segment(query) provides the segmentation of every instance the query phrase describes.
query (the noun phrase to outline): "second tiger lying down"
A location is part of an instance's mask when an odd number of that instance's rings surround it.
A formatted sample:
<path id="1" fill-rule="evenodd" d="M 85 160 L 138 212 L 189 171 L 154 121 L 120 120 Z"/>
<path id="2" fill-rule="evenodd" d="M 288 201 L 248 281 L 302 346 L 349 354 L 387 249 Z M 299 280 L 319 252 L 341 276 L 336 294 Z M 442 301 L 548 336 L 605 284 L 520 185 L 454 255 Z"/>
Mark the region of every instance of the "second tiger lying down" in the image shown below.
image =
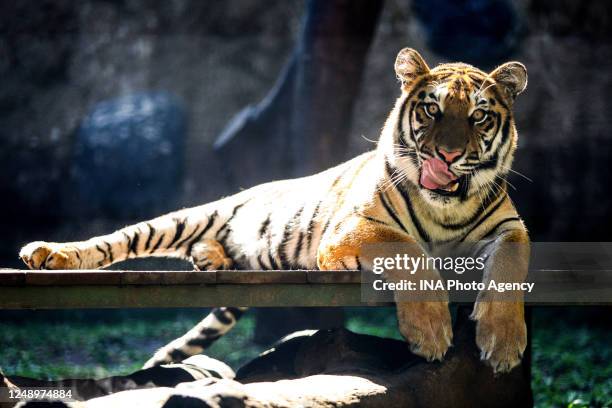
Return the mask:
<path id="1" fill-rule="evenodd" d="M 525 89 L 527 81 L 525 66 L 517 62 L 506 63 L 488 74 L 464 63 L 442 64 L 431 70 L 415 50 L 405 48 L 396 56 L 395 71 L 401 82 L 401 93 L 384 126 L 377 149 L 314 176 L 264 184 L 212 203 L 172 213 L 85 241 L 65 243 L 33 242 L 22 248 L 20 256 L 31 269 L 83 269 L 100 268 L 128 258 L 157 256 L 176 257 L 191 260 L 197 269 L 359 269 L 367 260 L 361 250 L 364 244 L 386 242 L 418 243 L 471 242 L 487 239 L 496 246 L 506 242 L 528 243 L 527 232 L 506 192 L 505 178 L 510 168 L 518 139 L 511 110 L 516 96 Z M 498 302 L 485 301 L 482 295 L 474 306 L 473 317 L 477 322 L 477 343 L 484 359 L 497 371 L 508 371 L 519 363 L 527 342 L 522 301 Z M 438 302 L 396 302 L 399 328 L 414 352 L 430 360 L 442 358 L 452 342 L 452 330 L 447 301 L 443 297 Z M 244 308 L 218 308 L 185 335 L 159 350 L 146 366 L 181 360 L 201 351 L 230 329 L 243 312 Z M 487 261 L 484 279 L 523 281 L 526 275 L 529 256 L 528 246 L 524 245 L 513 251 L 494 249 Z"/>

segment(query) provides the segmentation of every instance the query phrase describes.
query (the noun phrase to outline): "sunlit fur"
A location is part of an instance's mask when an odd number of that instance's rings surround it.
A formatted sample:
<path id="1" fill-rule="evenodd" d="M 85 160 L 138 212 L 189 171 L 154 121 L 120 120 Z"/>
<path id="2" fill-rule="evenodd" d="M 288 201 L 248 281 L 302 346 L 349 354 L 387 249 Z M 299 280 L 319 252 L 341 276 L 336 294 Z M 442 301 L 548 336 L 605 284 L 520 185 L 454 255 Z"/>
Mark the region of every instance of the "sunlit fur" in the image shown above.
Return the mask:
<path id="1" fill-rule="evenodd" d="M 440 155 L 431 148 L 431 132 L 437 125 L 436 121 L 424 112 L 424 104 L 435 103 L 440 107 L 440 114 L 444 115 L 451 111 L 455 114 L 463 116 L 464 122 L 463 135 L 465 153 L 448 167 L 456 175 L 467 175 L 469 179 L 469 189 L 457 197 L 442 196 L 426 189 L 421 190 L 429 203 L 441 208 L 447 208 L 451 205 L 460 205 L 464 202 L 482 200 L 485 194 L 501 188 L 510 169 L 517 144 L 517 136 L 509 100 L 499 90 L 491 79 L 483 72 L 469 65 L 463 64 L 444 64 L 432 69 L 431 73 L 419 79 L 416 84 L 404 86 L 389 121 L 400 123 L 400 128 L 386 126 L 381 144 L 389 149 L 389 156 L 394 158 L 394 164 L 404 172 L 406 178 L 418 186 L 421 160 Z M 486 118 L 478 124 L 471 123 L 470 117 L 476 109 L 484 109 L 487 113 Z"/>

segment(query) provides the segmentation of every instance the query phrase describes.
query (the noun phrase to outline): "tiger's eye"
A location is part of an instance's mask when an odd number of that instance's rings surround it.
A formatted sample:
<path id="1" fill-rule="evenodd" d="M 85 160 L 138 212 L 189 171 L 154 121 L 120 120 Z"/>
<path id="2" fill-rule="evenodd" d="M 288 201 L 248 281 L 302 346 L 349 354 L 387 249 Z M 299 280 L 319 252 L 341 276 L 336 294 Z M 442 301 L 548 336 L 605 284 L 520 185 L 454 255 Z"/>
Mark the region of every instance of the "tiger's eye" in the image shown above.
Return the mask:
<path id="1" fill-rule="evenodd" d="M 435 116 L 439 111 L 439 108 L 437 104 L 431 103 L 425 106 L 426 113 L 431 116 Z"/>
<path id="2" fill-rule="evenodd" d="M 481 109 L 478 109 L 472 113 L 472 118 L 475 123 L 478 123 L 484 120 L 486 116 L 486 112 L 485 111 Z"/>

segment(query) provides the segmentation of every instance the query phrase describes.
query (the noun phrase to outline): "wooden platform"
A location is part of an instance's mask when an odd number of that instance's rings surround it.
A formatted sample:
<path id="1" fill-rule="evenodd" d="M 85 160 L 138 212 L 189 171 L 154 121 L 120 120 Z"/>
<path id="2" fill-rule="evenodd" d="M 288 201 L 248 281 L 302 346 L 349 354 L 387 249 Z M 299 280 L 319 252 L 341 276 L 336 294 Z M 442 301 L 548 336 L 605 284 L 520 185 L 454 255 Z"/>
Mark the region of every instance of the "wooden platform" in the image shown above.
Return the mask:
<path id="1" fill-rule="evenodd" d="M 116 308 L 192 307 L 233 306 L 356 306 L 363 305 L 360 300 L 360 271 L 160 271 L 106 271 L 102 270 L 56 271 L 0 270 L 0 309 Z"/>
<path id="2" fill-rule="evenodd" d="M 380 304 L 368 304 L 361 301 L 361 272 L 357 271 L 141 271 L 91 270 L 45 271 L 0 269 L 0 309 L 146 308 L 240 306 L 367 306 Z M 526 304 L 550 305 L 583 305 L 587 304 L 612 305 L 612 270 L 535 270 L 530 272 L 528 280 L 541 288 L 536 295 L 526 294 Z M 452 299 L 456 301 L 465 302 L 457 298 Z"/>

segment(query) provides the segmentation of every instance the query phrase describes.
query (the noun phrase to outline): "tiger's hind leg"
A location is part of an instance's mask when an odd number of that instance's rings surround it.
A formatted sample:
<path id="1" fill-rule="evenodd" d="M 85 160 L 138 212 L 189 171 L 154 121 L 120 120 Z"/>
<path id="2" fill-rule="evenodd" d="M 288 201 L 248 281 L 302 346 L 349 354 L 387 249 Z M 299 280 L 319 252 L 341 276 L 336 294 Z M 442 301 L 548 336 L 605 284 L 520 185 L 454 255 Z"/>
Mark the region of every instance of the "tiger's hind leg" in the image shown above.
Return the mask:
<path id="1" fill-rule="evenodd" d="M 189 357 L 200 353 L 233 328 L 236 323 L 248 308 L 244 307 L 220 307 L 212 310 L 210 314 L 194 327 L 181 337 L 174 340 L 160 349 L 144 364 L 143 368 L 148 368 L 159 365 L 179 362 Z"/>
<path id="2" fill-rule="evenodd" d="M 96 264 L 92 264 L 86 260 L 87 253 L 76 244 L 47 243 L 40 241 L 28 244 L 20 251 L 20 256 L 25 263 L 32 269 L 82 269 L 103 266 L 102 260 Z M 192 245 L 190 253 L 190 259 L 196 270 L 217 270 L 221 269 L 226 270 L 231 268 L 233 264 L 233 260 L 227 256 L 223 246 L 217 241 L 213 239 L 204 239 Z M 112 250 L 110 245 L 103 240 L 103 244 L 99 244 L 95 246 L 97 252 L 96 255 L 103 255 L 112 254 Z"/>
<path id="3" fill-rule="evenodd" d="M 107 235 L 94 237 L 84 241 L 68 242 L 50 242 L 38 241 L 27 244 L 20 250 L 20 256 L 30 269 L 98 269 L 126 259 L 150 257 L 167 257 L 191 260 L 198 269 L 228 269 L 233 263 L 225 254 L 223 247 L 214 239 L 220 230 L 225 227 L 228 218 L 218 210 L 213 210 L 205 205 L 175 212 L 147 221 L 126 227 Z"/>

